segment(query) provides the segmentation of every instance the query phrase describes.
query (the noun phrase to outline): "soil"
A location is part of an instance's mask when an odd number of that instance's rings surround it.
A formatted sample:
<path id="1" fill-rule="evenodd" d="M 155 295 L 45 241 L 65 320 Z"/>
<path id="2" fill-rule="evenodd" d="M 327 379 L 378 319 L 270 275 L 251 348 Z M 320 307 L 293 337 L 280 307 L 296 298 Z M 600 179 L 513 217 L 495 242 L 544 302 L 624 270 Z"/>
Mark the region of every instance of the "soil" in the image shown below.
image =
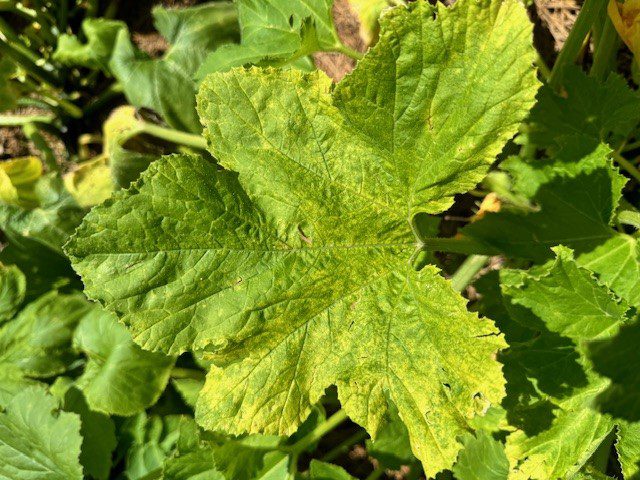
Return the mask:
<path id="1" fill-rule="evenodd" d="M 132 34 L 133 41 L 139 49 L 146 53 L 153 58 L 159 58 L 166 52 L 169 47 L 168 43 L 158 32 L 144 33 L 137 32 Z"/>
<path id="2" fill-rule="evenodd" d="M 118 18 L 125 21 L 133 32 L 142 33 L 151 33 L 155 31 L 153 24 L 153 19 L 151 14 L 152 8 L 158 5 L 170 8 L 190 7 L 198 4 L 205 3 L 205 0 L 136 0 L 134 1 L 123 1 L 118 13 Z M 126 8 L 123 7 L 126 2 Z"/>
<path id="3" fill-rule="evenodd" d="M 4 160 L 32 155 L 36 155 L 37 151 L 33 145 L 26 138 L 23 133 L 21 128 L 17 127 L 0 127 L 0 160 Z"/>

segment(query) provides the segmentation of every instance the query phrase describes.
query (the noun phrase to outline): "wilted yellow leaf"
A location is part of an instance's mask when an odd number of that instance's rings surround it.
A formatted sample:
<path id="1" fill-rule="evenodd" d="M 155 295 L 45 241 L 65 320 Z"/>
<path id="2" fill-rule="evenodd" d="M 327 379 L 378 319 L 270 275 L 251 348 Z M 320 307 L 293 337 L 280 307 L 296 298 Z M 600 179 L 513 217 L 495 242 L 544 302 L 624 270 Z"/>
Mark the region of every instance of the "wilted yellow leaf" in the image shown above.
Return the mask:
<path id="1" fill-rule="evenodd" d="M 640 57 L 640 0 L 627 0 L 623 3 L 616 0 L 610 0 L 608 7 L 608 12 L 614 26 L 620 36 L 632 52 L 636 58 Z"/>
<path id="2" fill-rule="evenodd" d="M 35 157 L 25 157 L 5 161 L 0 163 L 0 201 L 10 204 L 19 205 L 27 208 L 31 208 L 36 206 L 38 202 L 34 189 L 37 182 L 41 176 L 43 171 L 41 161 Z"/>

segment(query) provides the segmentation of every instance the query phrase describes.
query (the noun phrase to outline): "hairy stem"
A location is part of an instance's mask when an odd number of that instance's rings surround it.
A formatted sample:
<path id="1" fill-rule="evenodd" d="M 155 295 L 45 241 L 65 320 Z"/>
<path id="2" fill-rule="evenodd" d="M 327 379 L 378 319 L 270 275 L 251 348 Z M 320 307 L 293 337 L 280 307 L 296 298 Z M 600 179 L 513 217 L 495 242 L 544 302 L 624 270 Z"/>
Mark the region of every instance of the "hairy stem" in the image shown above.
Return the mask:
<path id="1" fill-rule="evenodd" d="M 35 146 L 42 154 L 45 163 L 50 171 L 60 173 L 60 167 L 53 151 L 44 137 L 40 132 L 37 126 L 32 123 L 28 123 L 23 126 L 23 131 L 25 135 Z"/>
<path id="2" fill-rule="evenodd" d="M 369 435 L 363 430 L 358 430 L 357 432 L 350 436 L 333 448 L 323 456 L 321 460 L 324 462 L 331 462 L 344 452 L 345 452 L 353 445 L 357 444 L 362 441 L 366 439 Z"/>
<path id="3" fill-rule="evenodd" d="M 626 171 L 636 180 L 640 183 L 640 171 L 634 166 L 632 162 L 623 157 L 620 153 L 614 151 L 613 157 L 620 166 Z"/>
<path id="4" fill-rule="evenodd" d="M 197 149 L 206 150 L 207 146 L 206 139 L 200 135 L 196 135 L 147 123 L 142 123 L 139 131 L 172 143 L 183 145 Z"/>
<path id="5" fill-rule="evenodd" d="M 17 116 L 15 115 L 0 115 L 0 126 L 5 127 L 10 127 L 23 126 L 30 123 L 49 123 L 53 121 L 54 117 L 50 115 Z"/>
<path id="6" fill-rule="evenodd" d="M 604 25 L 601 38 L 596 49 L 594 56 L 593 64 L 591 68 L 590 75 L 600 81 L 605 80 L 612 66 L 612 60 L 614 59 L 619 47 L 620 41 L 619 37 L 611 20 L 608 15 L 605 15 Z"/>
<path id="7" fill-rule="evenodd" d="M 566 41 L 553 67 L 549 80 L 551 87 L 557 90 L 561 86 L 563 70 L 567 66 L 574 63 L 592 27 L 603 11 L 606 5 L 606 0 L 585 0 L 574 25 L 568 36 Z"/>
<path id="8" fill-rule="evenodd" d="M 345 411 L 341 409 L 302 438 L 292 445 L 282 447 L 282 450 L 290 453 L 295 456 L 306 450 L 309 446 L 321 439 L 325 435 L 345 421 L 348 417 Z"/>
<path id="9" fill-rule="evenodd" d="M 473 240 L 466 238 L 422 238 L 420 240 L 422 249 L 426 250 L 473 255 L 494 255 L 499 253 L 499 251 Z"/>
<path id="10" fill-rule="evenodd" d="M 336 51 L 345 55 L 357 61 L 358 61 L 364 58 L 364 54 L 355 50 L 354 50 L 347 46 L 343 44 L 340 44 L 340 45 L 336 47 Z"/>
<path id="11" fill-rule="evenodd" d="M 465 260 L 451 278 L 452 287 L 457 291 L 461 292 L 472 282 L 475 277 L 486 264 L 490 257 L 483 255 L 471 255 Z"/>
<path id="12" fill-rule="evenodd" d="M 35 79 L 47 85 L 55 88 L 61 84 L 57 76 L 52 72 L 38 65 L 30 58 L 12 44 L 7 41 L 6 38 L 0 35 L 0 54 L 5 55 L 10 58 L 26 71 L 30 75 Z"/>
<path id="13" fill-rule="evenodd" d="M 380 478 L 385 472 L 385 469 L 382 467 L 376 467 L 366 478 L 366 480 L 376 480 Z"/>

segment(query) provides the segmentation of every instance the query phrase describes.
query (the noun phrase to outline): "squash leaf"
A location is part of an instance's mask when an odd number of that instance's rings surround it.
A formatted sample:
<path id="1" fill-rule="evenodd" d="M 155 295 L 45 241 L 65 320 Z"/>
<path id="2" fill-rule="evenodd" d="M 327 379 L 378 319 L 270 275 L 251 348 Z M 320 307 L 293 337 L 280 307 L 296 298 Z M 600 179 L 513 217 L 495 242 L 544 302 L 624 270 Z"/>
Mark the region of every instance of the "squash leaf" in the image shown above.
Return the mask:
<path id="1" fill-rule="evenodd" d="M 154 163 L 133 186 L 92 211 L 66 248 L 90 295 L 118 314 L 142 348 L 176 354 L 188 350 L 204 350 L 214 363 L 198 399 L 196 417 L 204 428 L 235 434 L 248 432 L 284 435 L 293 433 L 330 385 L 337 385 L 341 403 L 349 416 L 375 438 L 393 404 L 407 428 L 413 450 L 430 476 L 452 465 L 461 446 L 457 439 L 473 416 L 503 398 L 504 382 L 495 353 L 506 345 L 492 324 L 467 311 L 465 301 L 432 264 L 416 272 L 409 260 L 421 246 L 412 229 L 413 217 L 420 213 L 440 213 L 451 205 L 454 195 L 474 187 L 532 106 L 538 85 L 532 65 L 531 24 L 519 2 L 461 1 L 450 7 L 419 2 L 391 10 L 383 17 L 381 39 L 349 77 L 332 90 L 330 80 L 321 73 L 252 69 L 213 74 L 204 81 L 199 94 L 199 110 L 212 153 L 231 174 L 196 156 L 171 156 Z"/>

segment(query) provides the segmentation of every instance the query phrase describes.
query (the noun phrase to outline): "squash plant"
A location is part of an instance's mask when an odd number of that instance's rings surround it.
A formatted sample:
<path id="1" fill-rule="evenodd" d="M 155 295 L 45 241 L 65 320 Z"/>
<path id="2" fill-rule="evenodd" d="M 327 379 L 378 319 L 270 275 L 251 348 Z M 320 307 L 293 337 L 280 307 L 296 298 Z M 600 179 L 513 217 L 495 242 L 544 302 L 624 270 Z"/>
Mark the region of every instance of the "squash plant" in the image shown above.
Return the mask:
<path id="1" fill-rule="evenodd" d="M 119 82 L 129 105 L 116 110 L 104 126 L 105 163 L 64 178 L 33 157 L 0 163 L 0 226 L 7 242 L 0 257 L 0 477 L 14 479 L 275 479 L 430 478 L 467 480 L 632 479 L 640 476 L 640 436 L 638 326 L 640 267 L 637 156 L 640 152 L 640 96 L 633 82 L 633 67 L 617 69 L 619 50 L 633 45 L 637 13 L 632 4 L 586 0 L 565 44 L 550 69 L 533 46 L 533 24 L 519 0 L 458 0 L 451 5 L 424 1 L 352 1 L 371 46 L 364 54 L 347 46 L 334 23 L 335 4 L 330 0 L 237 0 L 176 10 L 155 8 L 155 26 L 171 46 L 162 59 L 147 58 L 133 46 L 127 24 L 107 17 L 84 20 L 84 34 L 61 37 L 55 56 L 62 63 L 96 69 Z M 336 84 L 314 65 L 317 52 L 347 55 L 356 67 Z M 452 220 L 460 210 L 471 216 L 461 225 Z M 16 79 L 11 73 L 0 78 L 0 88 Z"/>

